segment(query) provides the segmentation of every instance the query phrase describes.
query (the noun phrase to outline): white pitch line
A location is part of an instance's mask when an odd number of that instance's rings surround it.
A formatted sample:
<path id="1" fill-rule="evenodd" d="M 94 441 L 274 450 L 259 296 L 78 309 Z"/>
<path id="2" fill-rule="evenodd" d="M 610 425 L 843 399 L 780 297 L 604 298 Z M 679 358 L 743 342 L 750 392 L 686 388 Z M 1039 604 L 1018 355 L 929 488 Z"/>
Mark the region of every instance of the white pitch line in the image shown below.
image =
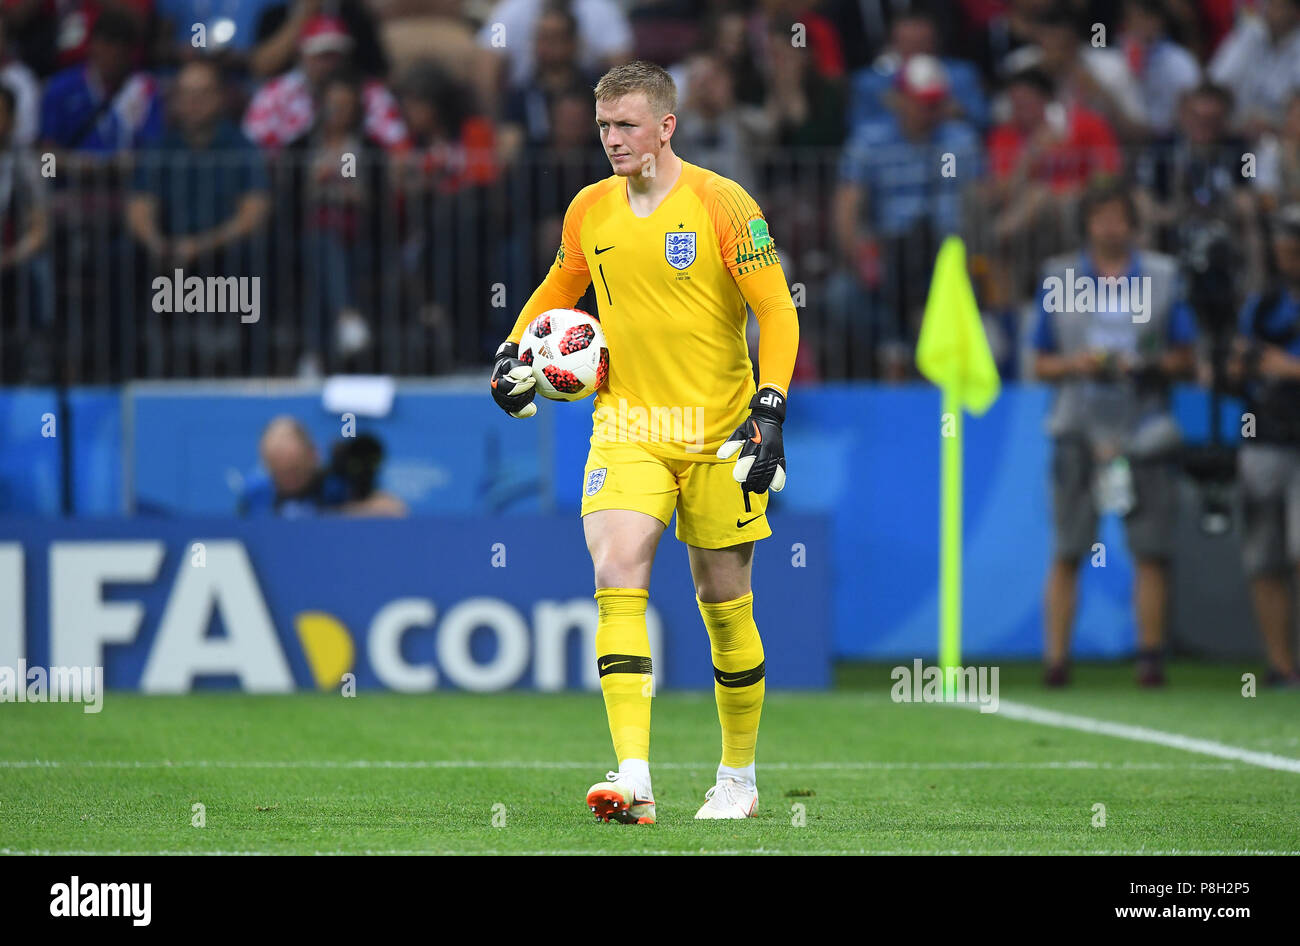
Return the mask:
<path id="1" fill-rule="evenodd" d="M 1128 855 L 1155 856 L 1297 856 L 1300 851 L 1242 849 L 1236 850 L 1148 850 L 1008 850 L 986 849 L 889 850 L 867 849 L 805 849 L 755 848 L 751 849 L 644 850 L 572 849 L 568 850 L 444 849 L 413 849 L 312 851 L 309 856 L 598 856 L 621 855 L 666 856 L 697 855 L 775 855 L 812 856 L 827 855 L 924 856 L 1046 856 L 1069 855 L 1106 856 Z M 304 852 L 290 851 L 223 851 L 19 850 L 0 848 L 0 856 L 298 856 Z"/>
<path id="2" fill-rule="evenodd" d="M 1300 759 L 1251 750 L 1223 743 L 1145 727 L 1058 712 L 1011 701 L 1002 700 L 995 715 L 1044 725 L 1109 736 L 1168 747 L 1281 771 L 1300 773 Z"/>
<path id="3" fill-rule="evenodd" d="M 89 760 L 82 761 L 25 760 L 0 760 L 0 769 L 82 768 L 93 769 L 177 769 L 190 768 L 235 769 L 532 769 L 574 770 L 607 768 L 606 762 L 475 760 L 167 760 L 141 761 Z M 834 762 L 759 762 L 759 769 L 765 771 L 842 771 L 1027 770 L 1233 770 L 1231 763 L 1202 763 L 1102 762 L 1083 760 L 1060 761 L 1022 762 L 971 761 L 953 762 L 854 761 Z M 654 764 L 654 770 L 713 770 L 713 763 L 685 763 L 663 762 Z"/>

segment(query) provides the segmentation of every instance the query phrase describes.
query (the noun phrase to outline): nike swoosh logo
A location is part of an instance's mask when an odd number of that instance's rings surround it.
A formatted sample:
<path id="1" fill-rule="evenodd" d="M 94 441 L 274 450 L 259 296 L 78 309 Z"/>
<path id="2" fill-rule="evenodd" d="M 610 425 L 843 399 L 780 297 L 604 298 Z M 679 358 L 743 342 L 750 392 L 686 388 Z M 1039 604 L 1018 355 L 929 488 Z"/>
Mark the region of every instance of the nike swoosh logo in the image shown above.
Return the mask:
<path id="1" fill-rule="evenodd" d="M 736 526 L 738 528 L 742 528 L 757 519 L 762 517 L 762 514 L 759 515 L 747 520 L 742 521 L 738 519 Z"/>
<path id="2" fill-rule="evenodd" d="M 610 250 L 614 248 L 614 246 L 610 246 L 602 249 L 597 245 L 594 250 L 594 255 L 599 255 Z"/>
<path id="3" fill-rule="evenodd" d="M 750 440 L 756 444 L 761 444 L 762 438 L 760 429 L 756 422 L 753 422 L 754 429 L 754 433 Z"/>
<path id="4" fill-rule="evenodd" d="M 720 678 L 720 682 L 727 683 L 733 682 L 744 679 L 746 675 L 740 675 L 740 676 L 728 678 L 729 677 L 723 676 Z"/>
<path id="5" fill-rule="evenodd" d="M 621 661 L 616 661 L 602 664 L 599 669 L 604 671 L 614 666 L 631 663 L 628 659 Z"/>

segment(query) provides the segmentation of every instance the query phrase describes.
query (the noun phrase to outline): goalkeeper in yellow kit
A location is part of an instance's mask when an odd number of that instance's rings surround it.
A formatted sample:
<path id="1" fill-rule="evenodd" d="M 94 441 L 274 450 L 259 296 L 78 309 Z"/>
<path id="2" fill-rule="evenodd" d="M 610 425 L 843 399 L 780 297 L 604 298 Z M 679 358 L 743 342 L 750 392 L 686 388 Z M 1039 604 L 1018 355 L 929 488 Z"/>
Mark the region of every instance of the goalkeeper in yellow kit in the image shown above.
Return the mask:
<path id="1" fill-rule="evenodd" d="M 530 321 L 548 309 L 572 307 L 593 283 L 610 354 L 608 382 L 597 394 L 582 502 L 584 532 L 596 576 L 598 671 L 619 768 L 589 790 L 586 803 L 599 820 L 653 824 L 655 813 L 648 759 L 653 675 L 645 616 L 654 550 L 676 510 L 676 537 L 687 544 L 697 600 L 710 640 L 722 741 L 722 760 L 697 819 L 752 817 L 756 809 L 755 746 L 764 693 L 764 653 L 754 616 L 750 579 L 754 541 L 771 535 L 765 516 L 768 489 L 781 490 L 786 478 L 781 426 L 798 343 L 797 314 L 766 223 L 757 204 L 738 184 L 674 155 L 676 91 L 672 78 L 658 65 L 633 61 L 610 70 L 595 87 L 596 125 L 615 174 L 578 192 L 565 214 L 561 247 L 545 279 L 529 299 L 497 357 L 491 380 L 493 396 L 513 417 L 531 417 L 536 411 L 531 369 L 518 360 L 518 342 Z M 746 302 L 754 310 L 760 327 L 760 379 L 756 390 L 746 342 Z"/>

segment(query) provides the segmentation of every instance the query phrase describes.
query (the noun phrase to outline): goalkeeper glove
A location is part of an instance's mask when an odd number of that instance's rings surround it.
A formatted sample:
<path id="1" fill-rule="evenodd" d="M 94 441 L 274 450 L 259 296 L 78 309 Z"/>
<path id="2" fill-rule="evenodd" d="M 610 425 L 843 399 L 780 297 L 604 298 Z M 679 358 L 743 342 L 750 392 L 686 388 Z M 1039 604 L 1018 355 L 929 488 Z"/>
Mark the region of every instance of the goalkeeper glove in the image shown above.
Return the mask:
<path id="1" fill-rule="evenodd" d="M 762 494 L 770 488 L 774 491 L 782 491 L 786 478 L 782 433 L 782 426 L 785 416 L 785 397 L 772 387 L 766 387 L 757 391 L 750 403 L 751 415 L 716 452 L 720 459 L 728 459 L 739 452 L 733 473 L 734 478 L 750 492 Z"/>
<path id="2" fill-rule="evenodd" d="M 525 418 L 533 416 L 538 409 L 532 402 L 535 396 L 535 380 L 531 366 L 518 359 L 518 344 L 506 341 L 497 349 L 497 358 L 491 378 L 492 395 L 498 405 L 514 417 Z"/>

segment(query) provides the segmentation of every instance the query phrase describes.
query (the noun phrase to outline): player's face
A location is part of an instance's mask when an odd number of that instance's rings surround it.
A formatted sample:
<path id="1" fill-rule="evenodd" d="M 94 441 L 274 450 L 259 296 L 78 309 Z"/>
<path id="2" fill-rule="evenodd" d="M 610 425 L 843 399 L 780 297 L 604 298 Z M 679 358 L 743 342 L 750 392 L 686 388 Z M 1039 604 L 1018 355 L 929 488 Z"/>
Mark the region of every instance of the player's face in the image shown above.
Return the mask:
<path id="1" fill-rule="evenodd" d="M 596 102 L 596 118 L 601 141 L 615 174 L 626 177 L 643 171 L 649 162 L 656 160 L 665 141 L 665 123 L 661 117 L 655 115 L 644 93 L 637 92 L 615 100 Z"/>

